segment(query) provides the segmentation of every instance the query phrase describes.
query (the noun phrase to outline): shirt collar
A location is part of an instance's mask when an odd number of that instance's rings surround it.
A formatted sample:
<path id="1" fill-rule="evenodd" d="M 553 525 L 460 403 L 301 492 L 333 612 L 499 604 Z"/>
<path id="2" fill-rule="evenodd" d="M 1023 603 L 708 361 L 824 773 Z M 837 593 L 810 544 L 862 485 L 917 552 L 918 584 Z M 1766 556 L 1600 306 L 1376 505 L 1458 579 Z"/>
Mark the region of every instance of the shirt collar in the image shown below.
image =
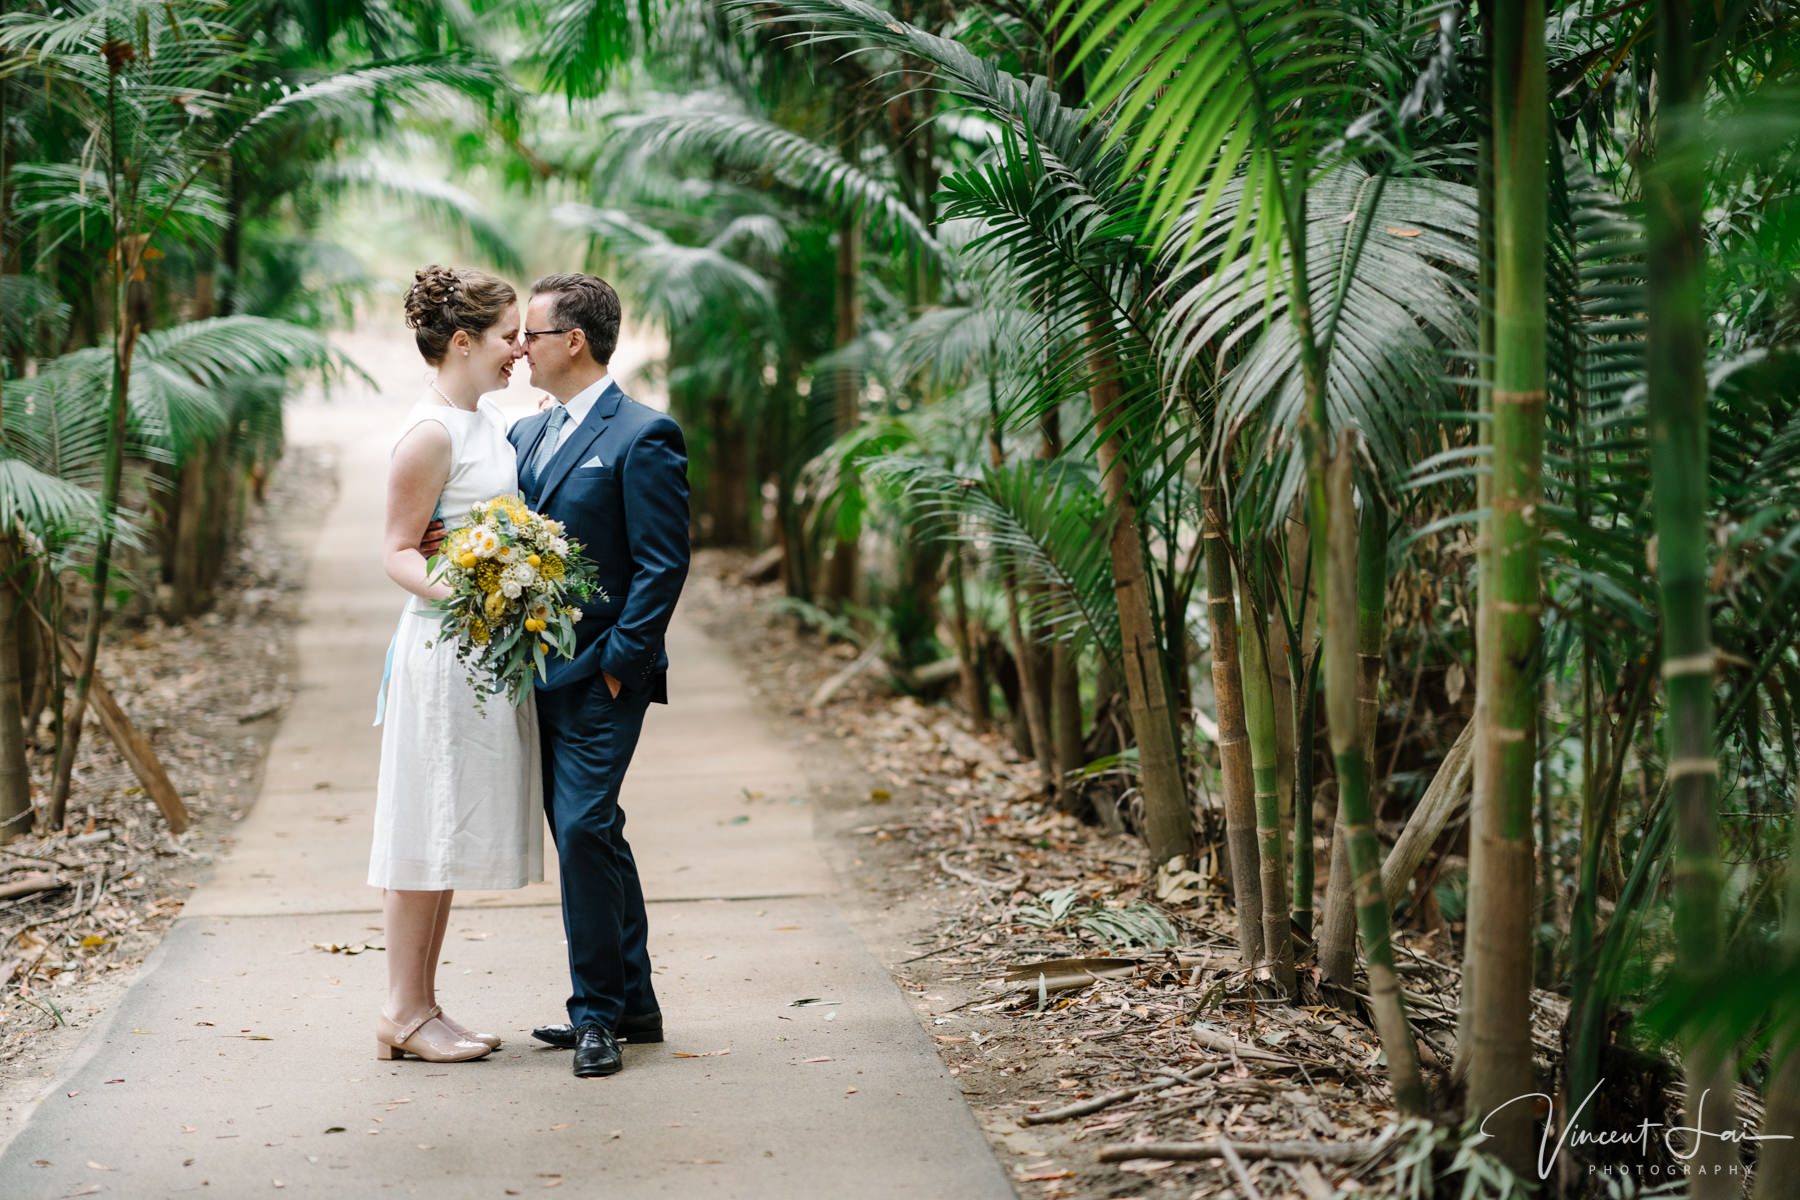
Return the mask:
<path id="1" fill-rule="evenodd" d="M 567 427 L 572 428 L 579 427 L 600 397 L 613 382 L 611 374 L 607 373 L 598 381 L 584 389 L 564 405 L 568 415 Z"/>

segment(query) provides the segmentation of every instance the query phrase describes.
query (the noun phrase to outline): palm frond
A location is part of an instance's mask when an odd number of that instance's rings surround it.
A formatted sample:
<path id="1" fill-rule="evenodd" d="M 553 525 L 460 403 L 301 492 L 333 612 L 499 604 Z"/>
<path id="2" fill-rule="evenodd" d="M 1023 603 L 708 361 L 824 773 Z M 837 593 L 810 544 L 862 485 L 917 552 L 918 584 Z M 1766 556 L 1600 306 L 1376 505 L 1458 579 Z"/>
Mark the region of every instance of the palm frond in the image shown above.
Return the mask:
<path id="1" fill-rule="evenodd" d="M 1095 481 L 1069 462 L 1026 461 L 965 475 L 914 457 L 896 455 L 869 461 L 864 470 L 895 485 L 913 507 L 919 535 L 988 544 L 1020 568 L 1027 581 L 1043 586 L 1025 590 L 1033 625 L 1078 645 L 1091 641 L 1118 668 L 1121 648 L 1108 535 L 1114 515 L 1101 499 Z"/>
<path id="2" fill-rule="evenodd" d="M 642 112 L 621 117 L 614 122 L 622 137 L 615 152 L 647 156 L 699 154 L 720 165 L 739 169 L 764 171 L 833 211 L 857 219 L 877 236 L 893 240 L 941 265 L 945 256 L 934 235 L 893 186 L 848 161 L 833 148 L 752 113 L 726 111 L 732 103 L 727 97 L 704 93 Z"/>
<path id="3" fill-rule="evenodd" d="M 525 269 L 523 257 L 511 233 L 490 215 L 472 195 L 448 181 L 430 178 L 376 154 L 359 159 L 333 161 L 318 168 L 316 180 L 327 187 L 348 187 L 397 202 L 439 228 L 447 228 L 463 237 L 500 270 L 522 273 Z"/>

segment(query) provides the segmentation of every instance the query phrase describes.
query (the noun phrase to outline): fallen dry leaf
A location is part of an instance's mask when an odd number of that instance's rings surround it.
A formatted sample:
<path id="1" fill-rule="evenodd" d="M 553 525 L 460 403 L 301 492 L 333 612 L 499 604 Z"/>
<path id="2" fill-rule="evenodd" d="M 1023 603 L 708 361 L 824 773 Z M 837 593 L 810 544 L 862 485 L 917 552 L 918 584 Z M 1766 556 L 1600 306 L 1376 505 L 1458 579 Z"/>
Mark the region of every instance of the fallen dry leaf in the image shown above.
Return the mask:
<path id="1" fill-rule="evenodd" d="M 708 1052 L 700 1053 L 678 1052 L 672 1052 L 672 1057 L 683 1058 L 701 1058 L 728 1055 L 732 1051 L 728 1048 Z"/>

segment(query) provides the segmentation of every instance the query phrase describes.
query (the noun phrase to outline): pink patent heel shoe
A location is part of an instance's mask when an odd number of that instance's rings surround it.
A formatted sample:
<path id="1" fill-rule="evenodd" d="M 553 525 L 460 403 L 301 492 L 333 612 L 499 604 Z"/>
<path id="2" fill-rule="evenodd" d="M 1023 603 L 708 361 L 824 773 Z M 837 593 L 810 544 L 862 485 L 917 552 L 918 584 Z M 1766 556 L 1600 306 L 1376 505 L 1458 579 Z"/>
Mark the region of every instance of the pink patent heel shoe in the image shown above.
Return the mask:
<path id="1" fill-rule="evenodd" d="M 455 1035 L 448 1039 L 428 1037 L 423 1028 L 441 1015 L 441 1008 L 433 1007 L 430 1011 L 403 1026 L 383 1014 L 378 1017 L 376 1033 L 378 1060 L 390 1061 L 403 1059 L 409 1054 L 428 1062 L 439 1063 L 466 1062 L 486 1056 L 493 1048 L 484 1042 L 471 1040 Z"/>

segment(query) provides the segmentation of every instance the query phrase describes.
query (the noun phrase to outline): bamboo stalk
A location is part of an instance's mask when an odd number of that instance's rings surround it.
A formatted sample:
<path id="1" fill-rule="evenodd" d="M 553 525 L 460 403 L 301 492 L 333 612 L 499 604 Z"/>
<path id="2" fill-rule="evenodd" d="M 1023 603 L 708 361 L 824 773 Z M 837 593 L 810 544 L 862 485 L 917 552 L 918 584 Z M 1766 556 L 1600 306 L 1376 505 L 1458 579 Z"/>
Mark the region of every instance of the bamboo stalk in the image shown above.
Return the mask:
<path id="1" fill-rule="evenodd" d="M 1765 1090 L 1764 1141 L 1759 1145 L 1754 1200 L 1783 1200 L 1796 1178 L 1800 1178 L 1800 998 L 1786 996 L 1774 1019 L 1776 1030 L 1770 1049 L 1772 1067 Z M 1796 781 L 1794 841 L 1789 858 L 1787 901 L 1781 936 L 1783 954 L 1790 964 L 1800 964 L 1800 871 L 1791 864 L 1800 863 L 1800 781 Z"/>
<path id="2" fill-rule="evenodd" d="M 1286 709 L 1298 718 L 1298 727 L 1289 742 L 1286 760 L 1294 769 L 1292 794 L 1304 796 L 1304 801 L 1290 805 L 1292 819 L 1294 924 L 1310 937 L 1314 928 L 1315 859 L 1314 804 L 1312 799 L 1313 747 L 1317 738 L 1315 717 L 1318 689 L 1319 658 L 1315 653 L 1305 665 L 1297 686 L 1291 689 Z M 1277 692 L 1277 747 L 1279 763 L 1282 713 L 1284 709 Z M 1307 749 L 1302 761 L 1296 761 L 1295 744 Z"/>
<path id="3" fill-rule="evenodd" d="M 1252 774 L 1252 753 L 1246 726 L 1248 661 L 1240 667 L 1240 644 L 1229 545 L 1216 487 L 1202 488 L 1203 537 L 1207 577 L 1207 607 L 1212 646 L 1212 672 L 1218 720 L 1222 785 L 1240 955 L 1246 969 L 1261 963 L 1266 951 L 1264 920 L 1266 870 L 1259 854 L 1259 815 Z M 1254 611 L 1246 608 L 1244 616 L 1245 646 L 1257 637 Z"/>
<path id="4" fill-rule="evenodd" d="M 1352 439 L 1348 430 L 1332 449 L 1326 392 L 1326 363 L 1315 333 L 1308 281 L 1305 189 L 1297 186 L 1281 197 L 1289 258 L 1287 275 L 1306 403 L 1297 430 L 1308 461 L 1306 490 L 1308 522 L 1316 548 L 1322 543 L 1327 553 L 1313 555 L 1316 598 L 1325 624 L 1324 670 L 1328 731 L 1339 778 L 1339 836 L 1346 838 L 1370 983 L 1370 1009 L 1388 1064 L 1389 1079 L 1397 1110 L 1404 1116 L 1424 1115 L 1425 1093 L 1415 1045 L 1394 968 L 1389 914 L 1381 900 L 1379 851 L 1368 803 L 1366 765 L 1357 728 L 1357 674 L 1355 629 L 1356 531 L 1349 519 L 1354 512 L 1351 473 L 1353 466 Z"/>
<path id="5" fill-rule="evenodd" d="M 1647 368 L 1653 511 L 1657 540 L 1656 566 L 1662 618 L 1662 672 L 1667 700 L 1668 783 L 1675 822 L 1671 867 L 1677 971 L 1691 986 L 1709 986 L 1722 969 L 1724 873 L 1714 792 L 1719 767 L 1714 754 L 1713 652 L 1708 608 L 1707 429 L 1705 238 L 1702 229 L 1705 189 L 1698 152 L 1698 108 L 1703 88 L 1693 43 L 1694 21 L 1689 0 L 1663 0 L 1657 13 L 1655 161 L 1644 175 L 1647 246 Z M 1688 1030 L 1682 1036 L 1687 1125 L 1700 1126 L 1700 1106 L 1712 1102 L 1706 1129 L 1730 1129 L 1736 1125 L 1731 1045 L 1719 1033 Z M 1700 1138 L 1689 1194 L 1697 1199 L 1738 1195 L 1738 1145 L 1724 1137 Z"/>
<path id="6" fill-rule="evenodd" d="M 1332 459 L 1328 483 L 1329 503 L 1339 518 L 1332 523 L 1327 542 L 1328 575 L 1325 590 L 1325 678 L 1327 686 L 1327 724 L 1339 782 L 1340 804 L 1337 836 L 1345 842 L 1368 976 L 1371 1014 L 1388 1060 L 1388 1069 L 1396 1106 L 1402 1114 L 1417 1115 L 1424 1112 L 1425 1092 L 1394 961 L 1389 913 L 1381 888 L 1381 854 L 1368 797 L 1367 766 L 1357 722 L 1358 706 L 1355 623 L 1357 532 L 1348 517 L 1354 512 L 1352 486 L 1353 458 L 1346 433 Z"/>
<path id="7" fill-rule="evenodd" d="M 1478 336 L 1476 399 L 1482 418 L 1474 424 L 1478 445 L 1492 452 L 1492 392 L 1495 333 L 1494 281 L 1495 277 L 1495 183 L 1494 138 L 1491 128 L 1479 137 L 1476 174 L 1478 203 L 1478 264 L 1477 268 Z M 1474 719 L 1477 730 L 1486 725 L 1487 697 L 1479 682 L 1479 659 L 1489 648 L 1489 608 L 1478 601 L 1492 593 L 1492 549 L 1486 522 L 1478 526 L 1476 539 L 1477 607 L 1473 629 L 1478 659 Z M 1453 1085 L 1465 1090 L 1471 1055 L 1473 1010 L 1479 990 L 1480 963 L 1465 952 L 1462 984 L 1458 999 L 1457 1054 L 1452 1069 Z M 1495 5 L 1481 3 L 1476 10 L 1483 54 L 1492 54 Z M 1491 471 L 1476 475 L 1476 507 L 1486 511 L 1491 501 Z M 1478 736 L 1473 747 L 1474 777 L 1478 782 L 1485 777 L 1486 741 Z M 1470 862 L 1467 884 L 1471 896 L 1481 887 L 1481 864 Z M 1466 914 L 1465 949 L 1479 918 L 1473 909 Z M 1489 85 L 1488 106 L 1492 106 L 1492 70 L 1484 81 Z"/>
<path id="8" fill-rule="evenodd" d="M 1545 237 L 1548 139 L 1543 0 L 1495 9 L 1493 69 L 1495 290 L 1495 344 L 1492 433 L 1494 446 L 1487 527 L 1492 572 L 1479 602 L 1485 619 L 1478 648 L 1477 690 L 1485 705 L 1476 733 L 1480 747 L 1472 818 L 1470 908 L 1466 954 L 1479 980 L 1468 1016 L 1469 1116 L 1487 1122 L 1497 1156 L 1521 1177 L 1533 1169 L 1530 1111 L 1512 1100 L 1534 1090 L 1530 1023 L 1535 895 L 1533 805 L 1537 735 L 1537 659 L 1540 636 L 1540 519 L 1545 393 Z"/>
<path id="9" fill-rule="evenodd" d="M 1275 703 L 1268 667 L 1268 654 L 1263 635 L 1264 623 L 1258 619 L 1251 598 L 1256 590 L 1248 577 L 1241 580 L 1245 618 L 1241 650 L 1244 702 L 1254 780 L 1256 829 L 1261 861 L 1263 939 L 1266 959 L 1276 984 L 1292 997 L 1296 989 L 1293 941 L 1277 775 Z"/>

